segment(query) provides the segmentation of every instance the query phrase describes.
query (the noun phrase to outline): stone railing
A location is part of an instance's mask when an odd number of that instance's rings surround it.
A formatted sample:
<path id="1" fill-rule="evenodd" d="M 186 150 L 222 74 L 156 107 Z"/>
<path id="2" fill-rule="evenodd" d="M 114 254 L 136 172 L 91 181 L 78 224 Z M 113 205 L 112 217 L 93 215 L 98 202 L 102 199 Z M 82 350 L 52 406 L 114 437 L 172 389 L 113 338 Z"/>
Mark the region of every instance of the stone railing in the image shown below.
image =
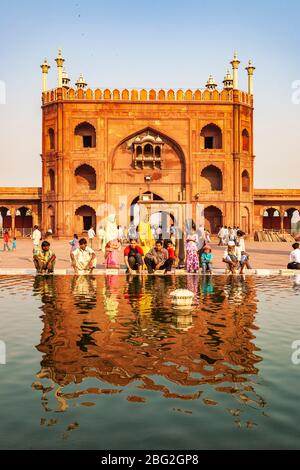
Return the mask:
<path id="1" fill-rule="evenodd" d="M 126 89 L 121 90 L 117 89 L 112 90 L 108 89 L 98 89 L 94 90 L 90 89 L 85 90 L 81 89 L 75 90 L 71 88 L 70 89 L 58 88 L 43 93 L 43 105 L 58 101 L 65 100 L 75 101 L 79 100 L 90 101 L 112 101 L 135 102 L 180 102 L 197 102 L 201 101 L 228 102 L 239 102 L 248 105 L 253 105 L 253 97 L 246 92 L 229 90 L 218 91 L 218 90 L 211 91 L 207 89 L 203 91 L 199 89 L 193 90 L 190 89 L 186 90 L 178 89 L 180 90 L 157 90 L 153 89 L 149 90 L 143 89 L 139 90 L 135 89 L 130 90 Z"/>

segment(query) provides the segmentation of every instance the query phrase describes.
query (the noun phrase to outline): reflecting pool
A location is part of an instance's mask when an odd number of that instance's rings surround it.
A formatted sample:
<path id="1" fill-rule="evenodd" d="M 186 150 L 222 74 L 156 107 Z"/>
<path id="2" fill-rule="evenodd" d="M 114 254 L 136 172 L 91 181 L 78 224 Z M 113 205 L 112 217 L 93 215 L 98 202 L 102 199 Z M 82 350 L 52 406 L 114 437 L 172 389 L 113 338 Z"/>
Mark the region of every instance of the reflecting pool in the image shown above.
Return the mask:
<path id="1" fill-rule="evenodd" d="M 300 382 L 300 354 L 292 348 L 300 338 L 300 283 L 298 278 L 272 277 L 268 278 L 240 277 L 162 276 L 128 277 L 15 277 L 1 276 L 0 281 L 0 343 L 6 346 L 6 365 L 0 365 L 0 449 L 197 449 L 300 448 L 299 410 Z M 169 293 L 178 288 L 190 289 L 195 295 L 192 310 L 177 310 L 172 307 Z"/>

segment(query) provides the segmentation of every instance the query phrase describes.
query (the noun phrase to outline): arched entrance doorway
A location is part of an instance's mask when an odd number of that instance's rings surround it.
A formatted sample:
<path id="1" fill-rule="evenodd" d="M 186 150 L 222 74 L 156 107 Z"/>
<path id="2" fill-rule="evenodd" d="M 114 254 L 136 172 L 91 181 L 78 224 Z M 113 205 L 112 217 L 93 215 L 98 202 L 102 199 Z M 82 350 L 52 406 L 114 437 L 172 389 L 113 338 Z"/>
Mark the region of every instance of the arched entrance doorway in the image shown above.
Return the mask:
<path id="1" fill-rule="evenodd" d="M 16 235 L 24 237 L 30 234 L 31 234 L 33 226 L 33 221 L 32 212 L 29 208 L 25 207 L 20 207 L 16 212 L 15 226 L 16 230 Z"/>
<path id="2" fill-rule="evenodd" d="M 96 213 L 94 209 L 89 206 L 85 205 L 82 206 L 76 210 L 75 215 L 75 229 L 76 233 L 81 234 L 85 233 L 86 232 L 92 227 L 96 228 Z"/>
<path id="3" fill-rule="evenodd" d="M 263 229 L 266 230 L 271 230 L 280 231 L 281 227 L 281 219 L 280 214 L 278 210 L 274 208 L 269 208 L 265 210 L 263 220 Z"/>
<path id="4" fill-rule="evenodd" d="M 210 206 L 206 208 L 204 212 L 205 226 L 212 234 L 217 234 L 219 230 L 219 229 L 223 224 L 223 215 L 221 210 L 214 206 Z"/>
<path id="5" fill-rule="evenodd" d="M 183 221 L 184 203 L 166 203 L 159 195 L 149 192 L 144 193 L 133 200 L 131 206 L 131 227 L 133 226 L 138 229 L 140 224 L 143 225 L 142 229 L 145 234 L 145 223 L 151 225 L 147 229 L 148 231 L 151 227 L 151 240 L 153 244 L 155 239 L 161 239 L 165 241 L 170 239 L 170 229 L 174 223 L 176 243 L 176 253 L 179 260 L 179 266 L 184 268 L 185 258 L 184 233 Z M 137 238 L 139 238 L 139 233 L 137 233 Z"/>
<path id="6" fill-rule="evenodd" d="M 285 212 L 284 217 L 284 230 L 289 232 L 290 233 L 298 233 L 300 226 L 300 212 L 298 209 L 294 208 L 290 208 Z"/>
<path id="7" fill-rule="evenodd" d="M 148 202 L 150 206 L 152 202 L 157 201 L 162 201 L 163 203 L 163 199 L 159 196 L 149 191 L 148 191 L 139 196 L 138 196 L 132 201 L 130 209 L 130 223 L 136 226 L 136 228 L 139 224 L 141 219 L 141 206 L 144 206 L 148 204 Z"/>
<path id="8" fill-rule="evenodd" d="M 5 207 L 0 207 L 0 233 L 6 230 L 11 230 L 12 226 L 12 220 L 11 218 L 9 209 Z"/>

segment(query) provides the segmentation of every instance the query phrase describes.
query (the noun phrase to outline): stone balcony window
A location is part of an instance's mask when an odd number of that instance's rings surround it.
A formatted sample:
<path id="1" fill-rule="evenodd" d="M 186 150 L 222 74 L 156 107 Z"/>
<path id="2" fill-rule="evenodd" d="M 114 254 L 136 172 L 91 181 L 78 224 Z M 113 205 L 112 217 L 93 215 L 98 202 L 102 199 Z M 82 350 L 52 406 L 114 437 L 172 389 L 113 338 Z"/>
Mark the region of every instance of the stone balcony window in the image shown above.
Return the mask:
<path id="1" fill-rule="evenodd" d="M 162 155 L 163 151 L 164 143 L 160 137 L 156 138 L 150 134 L 144 137 L 137 137 L 134 141 L 132 146 L 133 156 L 133 165 L 135 169 L 145 169 L 143 168 L 162 169 Z"/>

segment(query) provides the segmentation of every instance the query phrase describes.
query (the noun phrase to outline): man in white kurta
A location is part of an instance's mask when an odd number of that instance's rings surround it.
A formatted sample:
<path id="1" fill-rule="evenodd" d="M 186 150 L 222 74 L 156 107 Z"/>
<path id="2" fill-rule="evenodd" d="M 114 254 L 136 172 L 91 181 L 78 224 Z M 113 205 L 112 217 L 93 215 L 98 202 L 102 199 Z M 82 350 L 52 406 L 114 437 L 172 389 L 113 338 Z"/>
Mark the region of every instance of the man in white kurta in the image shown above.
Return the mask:
<path id="1" fill-rule="evenodd" d="M 93 249 L 87 246 L 87 242 L 86 239 L 81 239 L 79 242 L 79 247 L 75 251 L 71 253 L 72 266 L 76 274 L 84 275 L 85 274 L 92 274 L 94 269 L 96 268 L 97 262 L 96 255 Z"/>
<path id="2" fill-rule="evenodd" d="M 32 235 L 33 245 L 33 250 L 35 254 L 39 249 L 40 245 L 40 244 L 42 237 L 42 235 L 37 225 L 36 227 L 35 225 L 34 230 Z"/>

